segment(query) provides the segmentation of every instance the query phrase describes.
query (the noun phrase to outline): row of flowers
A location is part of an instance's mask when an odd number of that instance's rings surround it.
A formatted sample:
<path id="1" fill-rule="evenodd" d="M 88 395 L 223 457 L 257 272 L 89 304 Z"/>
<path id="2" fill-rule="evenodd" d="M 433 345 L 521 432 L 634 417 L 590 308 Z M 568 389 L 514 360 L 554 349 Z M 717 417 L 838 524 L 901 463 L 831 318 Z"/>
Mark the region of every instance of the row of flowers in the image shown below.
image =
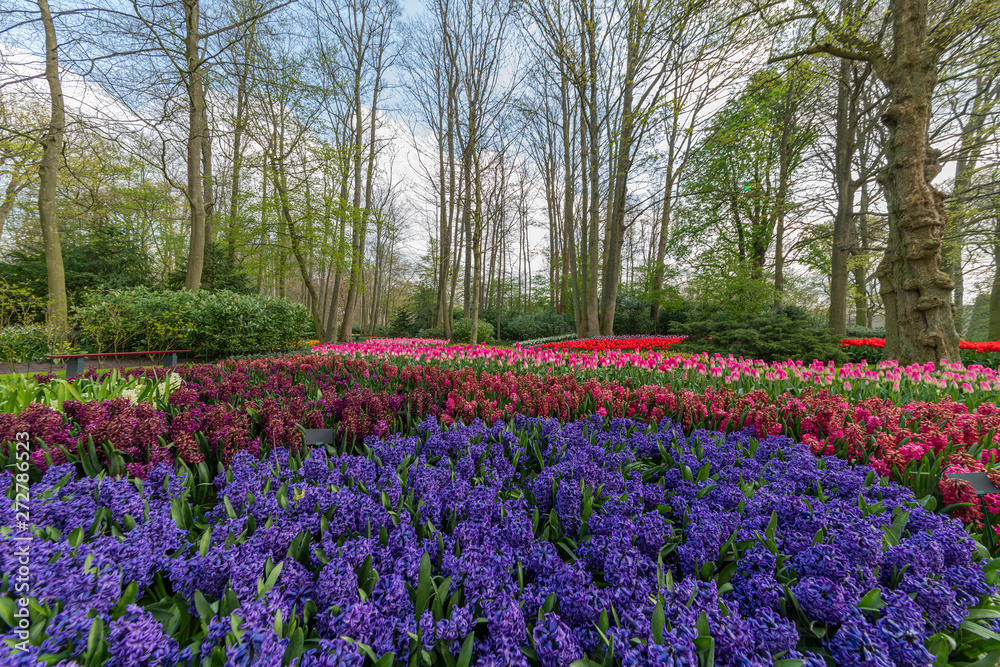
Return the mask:
<path id="1" fill-rule="evenodd" d="M 569 350 L 604 351 L 611 350 L 636 350 L 669 349 L 671 345 L 681 342 L 685 337 L 642 336 L 644 337 L 610 337 L 592 338 L 548 343 L 537 347 L 550 349 Z"/>
<path id="2" fill-rule="evenodd" d="M 94 474 L 102 468 L 142 478 L 154 465 L 179 459 L 205 482 L 240 451 L 262 454 L 277 446 L 297 450 L 303 446 L 302 428 L 336 428 L 338 445 L 357 448 L 367 436 L 404 431 L 431 415 L 443 423 L 508 420 L 520 415 L 574 419 L 594 414 L 656 423 L 665 417 L 676 420 L 688 432 L 702 428 L 728 432 L 750 427 L 758 437 L 783 434 L 801 441 L 818 454 L 835 454 L 847 460 L 863 463 L 913 489 L 919 497 L 934 496 L 943 506 L 959 503 L 955 513 L 976 526 L 984 519 L 969 485 L 959 482 L 942 482 L 945 473 L 978 470 L 1000 458 L 1000 444 L 994 438 L 1000 427 L 1000 407 L 988 401 L 971 410 L 965 403 L 948 400 L 899 404 L 887 398 L 863 398 L 807 386 L 775 393 L 762 390 L 740 391 L 739 385 L 688 389 L 681 383 L 665 386 L 615 380 L 582 379 L 570 374 L 494 372 L 418 364 L 401 365 L 388 360 L 331 355 L 291 357 L 179 368 L 183 381 L 166 395 L 150 391 L 148 401 L 134 403 L 127 398 L 88 402 L 66 401 L 60 409 L 35 403 L 20 412 L 0 414 L 0 439 L 3 457 L 13 462 L 15 434 L 27 431 L 37 442 L 31 457 L 39 473 L 52 463 L 75 462 Z M 153 375 L 153 369 L 131 371 L 132 376 Z M 691 379 L 701 377 L 692 366 Z"/>
<path id="3" fill-rule="evenodd" d="M 379 339 L 358 343 L 317 346 L 313 351 L 319 354 L 362 359 L 393 360 L 400 364 L 428 364 L 451 368 L 470 368 L 477 372 L 550 373 L 571 372 L 580 377 L 643 384 L 670 384 L 698 391 L 714 388 L 730 388 L 740 394 L 763 390 L 771 394 L 803 391 L 809 388 L 824 388 L 854 400 L 877 397 L 901 404 L 950 398 L 973 408 L 984 402 L 1000 402 L 1000 371 L 979 365 L 943 364 L 940 368 L 930 363 L 901 367 L 894 360 L 871 364 L 864 362 L 837 366 L 833 363 L 792 361 L 768 363 L 764 361 L 705 354 L 686 356 L 653 350 L 640 352 L 623 349 L 607 349 L 598 353 L 562 349 L 452 345 L 443 340 L 411 339 Z"/>
<path id="4" fill-rule="evenodd" d="M 960 349 L 967 350 L 971 350 L 980 353 L 1000 352 L 1000 341 L 982 342 L 960 341 Z M 878 348 L 885 348 L 885 338 L 846 338 L 841 341 L 841 347 L 850 347 L 854 346 Z"/>
<path id="5" fill-rule="evenodd" d="M 198 500 L 196 481 L 161 465 L 150 470 L 144 484 L 99 476 L 79 478 L 71 465 L 52 466 L 33 487 L 32 632 L 19 651 L 15 617 L 1 604 L 0 620 L 8 627 L 0 652 L 3 664 L 174 665 L 291 665 L 295 667 L 426 665 L 566 667 L 584 665 L 761 667 L 779 662 L 790 667 L 930 667 L 934 664 L 993 664 L 1000 658 L 996 568 L 959 524 L 922 507 L 911 491 L 836 458 L 817 456 L 785 436 L 696 432 L 686 437 L 681 425 L 592 418 L 576 422 L 518 417 L 509 424 L 443 427 L 429 418 L 406 433 L 366 439 L 362 456 L 316 447 L 304 457 L 275 448 L 262 460 L 241 450 L 215 479 L 213 497 Z M 0 568 L 17 570 L 19 533 L 9 503 L 0 508 Z M 13 581 L 3 578 L 0 591 L 11 596 Z"/>

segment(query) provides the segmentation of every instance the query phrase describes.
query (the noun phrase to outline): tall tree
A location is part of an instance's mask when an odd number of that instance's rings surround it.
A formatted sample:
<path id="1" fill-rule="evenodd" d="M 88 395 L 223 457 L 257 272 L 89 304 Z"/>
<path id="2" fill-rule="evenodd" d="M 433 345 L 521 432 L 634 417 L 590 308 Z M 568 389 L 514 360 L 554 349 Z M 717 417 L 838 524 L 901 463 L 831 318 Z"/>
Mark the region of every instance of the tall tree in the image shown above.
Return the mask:
<path id="1" fill-rule="evenodd" d="M 48 283 L 47 324 L 52 327 L 59 339 L 65 339 L 68 331 L 68 307 L 63 259 L 58 221 L 56 215 L 56 191 L 66 123 L 66 116 L 59 69 L 58 44 L 54 23 L 47 0 L 37 0 L 45 35 L 45 75 L 50 97 L 50 119 L 42 139 L 43 152 L 39 166 L 38 211 L 44 245 Z"/>
<path id="2" fill-rule="evenodd" d="M 1000 5 L 993 0 L 945 1 L 932 8 L 927 0 L 892 0 L 885 15 L 892 32 L 885 45 L 879 39 L 881 16 L 874 13 L 878 3 L 849 8 L 838 21 L 812 0 L 797 0 L 804 7 L 798 18 L 813 22 L 812 42 L 794 56 L 820 53 L 867 62 L 889 91 L 890 105 L 882 119 L 889 131 L 885 168 L 877 177 L 884 190 L 888 209 L 889 240 L 878 270 L 886 318 L 886 356 L 904 363 L 959 360 L 959 342 L 952 301 L 954 282 L 941 269 L 941 247 L 947 220 L 943 194 L 931 182 L 941 172 L 940 151 L 930 146 L 929 133 L 934 94 L 944 56 L 950 49 L 961 48 L 967 40 L 1000 18 Z"/>

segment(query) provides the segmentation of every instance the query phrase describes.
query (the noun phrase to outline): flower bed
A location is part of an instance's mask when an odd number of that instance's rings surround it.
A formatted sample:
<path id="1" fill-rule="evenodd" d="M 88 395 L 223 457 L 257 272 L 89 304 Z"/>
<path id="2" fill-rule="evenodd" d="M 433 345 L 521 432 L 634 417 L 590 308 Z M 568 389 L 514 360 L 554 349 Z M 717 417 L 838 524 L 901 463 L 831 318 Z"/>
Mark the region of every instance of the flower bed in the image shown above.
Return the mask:
<path id="1" fill-rule="evenodd" d="M 988 342 L 982 342 L 960 341 L 960 349 L 962 362 L 968 366 L 987 366 L 995 370 L 1000 364 L 1000 341 Z M 854 361 L 866 360 L 870 362 L 878 362 L 882 355 L 881 351 L 885 346 L 885 338 L 844 338 L 840 346 L 845 348 L 850 359 Z"/>
<path id="2" fill-rule="evenodd" d="M 613 350 L 636 350 L 669 349 L 671 345 L 681 342 L 685 337 L 644 336 L 640 337 L 610 337 L 592 338 L 548 343 L 537 347 L 550 349 L 569 350 L 602 351 Z"/>
<path id="3" fill-rule="evenodd" d="M 971 408 L 985 401 L 1000 402 L 1000 371 L 980 366 L 917 364 L 901 367 L 895 362 L 845 364 L 837 368 L 833 363 L 791 361 L 768 363 L 762 361 L 702 354 L 691 357 L 655 351 L 606 350 L 596 353 L 540 348 L 501 348 L 488 346 L 448 345 L 446 341 L 429 341 L 422 339 L 380 339 L 357 343 L 317 346 L 313 351 L 318 354 L 360 359 L 396 361 L 399 365 L 414 364 L 469 369 L 479 372 L 547 373 L 570 372 L 582 378 L 590 377 L 639 384 L 674 384 L 697 391 L 712 387 L 729 387 L 742 394 L 762 389 L 772 394 L 803 390 L 810 387 L 826 388 L 835 393 L 845 392 L 853 400 L 874 397 L 890 399 L 899 404 L 921 401 L 936 401 L 944 398 L 959 399 Z"/>
<path id="4" fill-rule="evenodd" d="M 971 350 L 979 353 L 1000 352 L 1000 341 L 984 342 L 960 341 L 960 349 L 965 350 Z M 873 338 L 859 339 L 846 338 L 841 341 L 841 347 L 860 346 L 879 348 L 885 348 L 885 338 Z"/>
<path id="5" fill-rule="evenodd" d="M 482 371 L 427 365 L 395 365 L 388 361 L 332 355 L 327 357 L 293 357 L 178 368 L 185 381 L 163 403 L 161 394 L 149 393 L 154 402 L 131 403 L 127 398 L 90 402 L 66 401 L 62 412 L 36 403 L 18 414 L 0 414 L 0 454 L 11 463 L 16 432 L 28 431 L 36 441 L 31 457 L 39 472 L 51 462 L 75 462 L 83 472 L 96 476 L 101 469 L 142 478 L 157 463 L 177 461 L 206 483 L 241 450 L 258 456 L 275 447 L 302 448 L 302 428 L 336 427 L 338 444 L 356 448 L 366 436 L 406 431 L 429 415 L 444 423 L 507 420 L 521 414 L 570 420 L 595 414 L 636 419 L 654 424 L 665 417 L 677 420 L 689 432 L 701 428 L 731 432 L 751 425 L 759 437 L 785 433 L 819 452 L 866 464 L 913 489 L 919 497 L 934 496 L 939 507 L 974 501 L 965 483 L 940 484 L 943 472 L 980 469 L 1000 455 L 995 433 L 1000 431 L 1000 407 L 987 401 L 973 411 L 967 404 L 948 401 L 897 403 L 886 398 L 865 398 L 859 388 L 835 387 L 843 393 L 795 385 L 794 379 L 770 381 L 773 389 L 743 391 L 741 381 L 716 388 L 698 364 L 685 361 L 677 368 L 689 378 L 664 386 L 565 375 Z M 983 514 L 976 503 L 954 509 L 967 521 L 980 527 Z"/>
<path id="6" fill-rule="evenodd" d="M 614 665 L 770 665 L 776 659 L 800 659 L 786 665 L 921 666 L 948 662 L 997 661 L 996 561 L 986 562 L 961 526 L 919 506 L 910 491 L 832 457 L 818 457 L 786 437 L 699 432 L 686 439 L 681 428 L 665 421 L 652 428 L 625 420 L 566 423 L 520 417 L 510 426 L 476 424 L 443 431 L 433 419 L 408 434 L 366 440 L 366 456 L 337 455 L 316 447 L 305 460 L 277 449 L 261 460 L 241 451 L 215 483 L 215 498 L 199 498 L 195 483 L 156 466 L 141 487 L 124 480 L 75 478 L 73 468 L 54 467 L 33 487 L 36 563 L 47 562 L 33 581 L 37 627 L 30 654 L 5 658 L 23 665 L 38 656 L 107 665 L 248 664 L 337 665 L 388 664 L 566 666 L 578 658 Z M 14 533 L 0 528 L 0 559 L 6 572 L 16 566 Z M 2 525 L 14 523 L 5 505 Z"/>

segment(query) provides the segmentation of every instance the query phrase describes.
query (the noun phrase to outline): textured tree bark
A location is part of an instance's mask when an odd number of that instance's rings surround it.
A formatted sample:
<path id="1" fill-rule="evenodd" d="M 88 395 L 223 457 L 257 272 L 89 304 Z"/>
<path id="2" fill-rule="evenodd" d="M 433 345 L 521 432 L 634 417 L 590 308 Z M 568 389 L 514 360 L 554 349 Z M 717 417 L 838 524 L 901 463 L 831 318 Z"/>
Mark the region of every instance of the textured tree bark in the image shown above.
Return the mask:
<path id="1" fill-rule="evenodd" d="M 246 65 L 241 73 L 237 93 L 237 101 L 234 125 L 232 167 L 232 176 L 230 190 L 230 196 L 229 219 L 227 223 L 226 236 L 227 255 L 230 261 L 235 260 L 236 252 L 236 239 L 238 231 L 238 219 L 240 191 L 240 181 L 243 158 L 243 134 L 245 121 L 246 89 L 247 70 L 250 65 Z"/>
<path id="2" fill-rule="evenodd" d="M 576 331 L 579 338 L 585 335 L 581 294 L 582 272 L 578 269 L 575 223 L 575 158 L 574 143 L 571 137 L 571 119 L 575 114 L 569 93 L 569 83 L 564 74 L 561 78 L 561 93 L 560 97 L 563 123 L 564 190 L 564 232 L 568 258 L 567 264 L 572 293 L 573 308 Z"/>
<path id="3" fill-rule="evenodd" d="M 482 280 L 480 276 L 483 252 L 481 246 L 481 240 L 483 228 L 482 207 L 482 185 L 481 172 L 478 151 L 474 157 L 475 179 L 475 203 L 473 240 L 472 244 L 474 251 L 473 255 L 474 261 L 471 312 L 471 328 L 470 343 L 475 346 L 478 341 L 478 327 L 480 303 L 482 288 Z"/>
<path id="4" fill-rule="evenodd" d="M 665 271 L 665 262 L 666 249 L 669 237 L 673 200 L 674 174 L 673 163 L 672 159 L 667 162 L 664 189 L 664 198 L 660 218 L 660 227 L 657 239 L 654 274 L 652 284 L 653 302 L 650 309 L 650 316 L 653 322 L 654 331 L 659 331 L 660 292 L 663 288 L 663 282 Z"/>
<path id="5" fill-rule="evenodd" d="M 361 212 L 362 178 L 363 124 L 361 92 L 361 72 L 362 62 L 356 63 L 355 77 L 353 86 L 354 128 L 352 140 L 354 179 L 353 203 L 354 207 L 351 241 L 351 260 L 349 270 L 348 290 L 339 339 L 341 343 L 351 342 L 355 313 L 362 276 L 363 253 L 362 226 L 366 222 Z M 373 119 L 374 123 L 374 110 L 372 110 Z"/>
<path id="6" fill-rule="evenodd" d="M 187 197 L 189 201 L 191 232 L 185 282 L 185 289 L 196 293 L 201 285 L 204 262 L 206 219 L 201 168 L 202 164 L 202 147 L 204 131 L 204 95 L 199 44 L 200 0 L 183 0 L 186 27 L 185 40 L 185 53 L 187 68 L 187 91 L 189 99 L 189 129 L 187 145 Z"/>
<path id="7" fill-rule="evenodd" d="M 46 49 L 45 64 L 45 75 L 50 95 L 50 120 L 42 139 L 43 153 L 39 167 L 38 209 L 45 254 L 48 291 L 46 322 L 59 341 L 65 341 L 68 331 L 68 306 L 61 243 L 56 215 L 55 201 L 59 166 L 65 129 L 65 110 L 60 78 L 57 50 L 58 46 L 54 25 L 47 0 L 37 0 L 44 28 Z"/>
<path id="8" fill-rule="evenodd" d="M 8 217 L 16 202 L 18 193 L 27 186 L 27 181 L 20 181 L 16 174 L 12 174 L 5 189 L 3 200 L 0 204 L 0 237 L 1 237 Z"/>
<path id="9" fill-rule="evenodd" d="M 775 256 L 774 279 L 775 294 L 774 303 L 775 309 L 781 305 L 784 288 L 784 246 L 785 223 L 788 207 L 788 193 L 791 188 L 792 170 L 792 136 L 800 102 L 796 98 L 796 91 L 791 72 L 788 73 L 787 90 L 784 108 L 784 115 L 778 150 L 779 171 L 777 187 L 772 216 L 774 220 L 772 227 L 775 240 Z"/>
<path id="10" fill-rule="evenodd" d="M 885 306 L 886 334 L 885 356 L 904 364 L 959 360 L 959 337 L 955 327 L 952 294 L 955 282 L 940 270 L 943 233 L 947 223 L 943 194 L 930 183 L 940 171 L 939 151 L 929 146 L 929 127 L 933 92 L 938 79 L 936 57 L 929 53 L 927 0 L 899 0 L 892 11 L 894 35 L 893 56 L 883 71 L 883 79 L 889 88 L 891 104 L 882 119 L 890 134 L 886 150 L 887 166 L 879 173 L 878 180 L 885 190 L 888 207 L 889 232 L 886 251 L 877 271 Z"/>
<path id="11" fill-rule="evenodd" d="M 594 2 L 591 0 L 587 5 L 588 13 L 586 27 L 589 91 L 587 102 L 589 117 L 585 127 L 589 132 L 589 171 L 590 187 L 588 252 L 589 256 L 589 267 L 587 302 L 586 309 L 588 336 L 600 335 L 598 291 L 600 267 L 599 263 L 600 167 L 600 152 L 599 148 L 600 132 L 597 103 L 597 67 L 596 22 Z"/>
<path id="12" fill-rule="evenodd" d="M 852 121 L 851 96 L 851 63 L 846 59 L 841 59 L 838 86 L 835 147 L 835 172 L 838 200 L 838 208 L 834 220 L 831 265 L 831 288 L 828 321 L 829 330 L 835 335 L 842 337 L 846 335 L 847 316 L 848 260 L 850 253 L 850 230 L 854 207 L 855 186 L 852 179 L 852 165 L 855 148 L 855 134 Z"/>
<path id="13" fill-rule="evenodd" d="M 202 145 L 202 168 L 203 198 L 205 209 L 205 237 L 206 245 L 213 242 L 216 233 L 215 216 L 215 204 L 212 139 L 208 121 L 207 100 L 202 106 L 203 118 L 203 127 L 204 135 Z"/>
<path id="14" fill-rule="evenodd" d="M 989 303 L 989 320 L 988 331 L 990 340 L 1000 340 L 1000 203 L 998 203 L 995 212 L 996 221 L 994 233 L 994 273 Z"/>
<path id="15" fill-rule="evenodd" d="M 965 229 L 966 211 L 961 198 L 966 195 L 972 183 L 972 178 L 983 148 L 982 133 L 989 108 L 996 104 L 997 87 L 991 77 L 981 76 L 977 78 L 977 92 L 969 118 L 962 127 L 960 148 L 956 161 L 956 171 L 953 195 L 953 202 L 948 211 L 948 226 L 945 231 L 944 245 L 942 251 L 942 270 L 950 276 L 955 284 L 954 300 L 955 308 L 956 329 L 961 332 L 964 327 L 964 289 L 963 250 Z M 987 90 L 992 86 L 994 91 Z"/>
<path id="16" fill-rule="evenodd" d="M 337 234 L 337 243 L 335 276 L 329 311 L 327 317 L 325 342 L 331 342 L 337 336 L 336 325 L 336 316 L 342 287 L 343 261 L 343 252 L 346 240 L 346 215 L 341 209 L 339 224 L 339 230 Z M 346 168 L 343 172 L 341 184 L 341 201 L 346 204 L 348 195 L 347 182 L 347 173 Z"/>
<path id="17" fill-rule="evenodd" d="M 326 335 L 324 324 L 320 312 L 320 303 L 315 286 L 308 268 L 308 264 L 294 218 L 291 213 L 288 197 L 284 160 L 271 156 L 273 185 L 278 196 L 282 215 L 285 221 L 290 241 L 291 248 L 307 291 L 309 309 L 314 325 L 318 340 L 326 340 Z"/>
<path id="18" fill-rule="evenodd" d="M 472 141 L 471 137 L 467 137 L 466 144 L 462 153 L 462 166 L 465 195 L 462 201 L 462 217 L 461 222 L 466 240 L 465 251 L 463 294 L 463 316 L 466 318 L 470 317 L 472 278 L 472 256 L 473 252 L 472 233 L 472 194 L 473 190 L 472 177 L 472 158 L 471 151 L 475 149 L 470 145 Z"/>
<path id="19" fill-rule="evenodd" d="M 870 326 L 868 311 L 868 295 L 867 286 L 868 278 L 866 269 L 863 263 L 859 263 L 853 271 L 856 291 L 855 304 L 856 317 L 855 322 L 856 326 L 866 327 Z M 862 189 L 860 209 L 858 216 L 858 223 L 855 227 L 855 249 L 860 244 L 860 253 L 867 254 L 870 243 L 867 218 L 869 202 L 867 185 L 862 183 Z"/>
<path id="20" fill-rule="evenodd" d="M 613 332 L 617 295 L 621 272 L 622 253 L 625 231 L 625 211 L 627 203 L 627 180 L 631 169 L 635 122 L 632 105 L 638 55 L 638 36 L 632 31 L 639 29 L 634 27 L 629 30 L 629 40 L 624 89 L 622 99 L 621 125 L 617 141 L 618 154 L 616 158 L 613 178 L 609 181 L 612 187 L 611 208 L 605 237 L 607 246 L 606 259 L 603 266 L 601 298 L 600 329 L 601 335 L 610 336 Z M 636 15 L 637 9 L 634 4 L 629 4 L 629 26 L 636 26 L 640 19 Z"/>

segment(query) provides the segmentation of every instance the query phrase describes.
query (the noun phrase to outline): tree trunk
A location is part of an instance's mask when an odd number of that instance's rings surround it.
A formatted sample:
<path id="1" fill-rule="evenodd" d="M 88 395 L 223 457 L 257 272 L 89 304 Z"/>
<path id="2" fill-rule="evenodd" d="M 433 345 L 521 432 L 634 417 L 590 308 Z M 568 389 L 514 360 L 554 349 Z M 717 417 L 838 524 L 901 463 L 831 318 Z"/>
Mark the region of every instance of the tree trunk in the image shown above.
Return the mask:
<path id="1" fill-rule="evenodd" d="M 791 141 L 798 109 L 798 104 L 792 70 L 789 70 L 783 120 L 778 150 L 779 169 L 778 182 L 773 211 L 774 221 L 773 225 L 775 241 L 774 286 L 775 289 L 774 308 L 780 307 L 783 301 L 784 281 L 784 248 L 785 220 L 788 208 L 788 194 L 791 187 L 792 169 L 792 152 Z"/>
<path id="2" fill-rule="evenodd" d="M 855 322 L 857 326 L 870 327 L 867 286 L 868 278 L 866 269 L 863 263 L 859 262 L 854 271 L 855 287 L 856 291 L 855 304 L 856 317 Z M 868 225 L 868 189 L 866 184 L 862 184 L 861 205 L 859 213 L 859 221 L 855 228 L 856 242 L 861 244 L 860 254 L 866 255 L 870 245 Z"/>
<path id="3" fill-rule="evenodd" d="M 336 246 L 336 263 L 334 283 L 329 311 L 327 316 L 326 335 L 324 342 L 331 342 L 337 337 L 336 324 L 336 315 L 339 304 L 342 285 L 343 263 L 343 255 L 346 238 L 346 217 L 345 212 L 341 210 Z M 345 174 L 341 183 L 341 198 L 342 204 L 347 205 L 347 178 Z"/>
<path id="4" fill-rule="evenodd" d="M 673 201 L 672 194 L 674 176 L 672 160 L 668 160 L 666 167 L 666 174 L 664 186 L 664 198 L 660 218 L 660 227 L 657 239 L 656 254 L 651 293 L 652 303 L 650 309 L 650 316 L 654 327 L 654 331 L 658 333 L 660 303 L 662 299 L 661 292 L 663 288 L 663 282 L 665 271 L 665 257 L 669 234 Z"/>
<path id="5" fill-rule="evenodd" d="M 589 86 L 589 96 L 588 102 L 589 117 L 586 128 L 589 132 L 589 175 L 590 181 L 589 230 L 589 267 L 587 305 L 588 336 L 598 336 L 600 331 L 598 316 L 599 252 L 600 241 L 599 236 L 600 193 L 599 184 L 600 155 L 599 144 L 600 132 L 597 103 L 597 67 L 596 20 L 593 0 L 588 3 L 589 15 L 586 25 Z"/>
<path id="6" fill-rule="evenodd" d="M 482 196 L 481 173 L 478 152 L 475 156 L 475 218 L 472 244 L 473 248 L 474 269 L 473 276 L 471 314 L 472 319 L 470 341 L 471 345 L 476 345 L 478 341 L 478 330 L 479 310 L 482 286 L 482 281 L 480 276 L 482 261 L 482 255 L 481 242 L 483 225 L 482 214 Z"/>
<path id="7" fill-rule="evenodd" d="M 603 336 L 613 336 L 613 330 L 618 288 L 621 276 L 622 250 L 625 232 L 625 211 L 627 203 L 627 188 L 628 176 L 631 171 L 634 122 L 632 103 L 638 55 L 638 36 L 634 33 L 637 20 L 635 3 L 629 3 L 629 39 L 625 81 L 622 99 L 621 125 L 617 140 L 617 155 L 613 177 L 610 181 L 612 191 L 609 196 L 611 203 L 605 239 L 607 248 L 602 277 L 600 331 Z"/>
<path id="8" fill-rule="evenodd" d="M 243 158 L 243 134 L 245 121 L 246 93 L 246 69 L 250 65 L 246 65 L 240 78 L 237 93 L 236 113 L 234 123 L 232 171 L 229 218 L 226 233 L 227 254 L 230 261 L 235 260 L 236 252 L 236 241 L 239 225 L 238 221 L 240 189 L 240 181 Z"/>
<path id="9" fill-rule="evenodd" d="M 200 0 L 183 0 L 186 27 L 185 42 L 185 53 L 187 68 L 187 91 L 189 99 L 189 129 L 187 145 L 187 196 L 190 208 L 191 233 L 185 282 L 185 289 L 196 293 L 201 285 L 204 262 L 206 220 L 201 169 L 202 154 L 204 109 L 204 96 L 199 44 Z"/>
<path id="10" fill-rule="evenodd" d="M 989 317 L 988 330 L 989 340 L 1000 340 L 1000 204 L 997 204 L 995 211 L 996 221 L 994 232 L 994 247 L 993 251 L 994 257 L 994 272 L 989 302 Z"/>
<path id="11" fill-rule="evenodd" d="M 287 190 L 284 161 L 273 156 L 271 158 L 273 172 L 272 176 L 274 188 L 279 200 L 282 214 L 284 218 L 288 232 L 292 250 L 308 295 L 308 305 L 318 340 L 326 340 L 326 334 L 320 312 L 320 302 L 303 250 L 296 225 L 290 209 Z"/>
<path id="12" fill-rule="evenodd" d="M 38 209 L 45 254 L 48 291 L 46 322 L 59 342 L 65 342 L 68 331 L 68 305 L 60 237 L 56 215 L 55 201 L 59 167 L 65 129 L 65 107 L 59 75 L 58 46 L 54 25 L 47 0 L 37 0 L 45 33 L 46 56 L 45 61 L 45 75 L 50 95 L 50 120 L 42 139 L 43 153 L 39 167 Z"/>
<path id="13" fill-rule="evenodd" d="M 838 203 L 833 229 L 831 268 L 831 289 L 828 322 L 829 329 L 834 335 L 842 337 L 846 335 L 848 272 L 848 260 L 850 253 L 850 229 L 854 206 L 854 188 L 852 178 L 852 165 L 855 143 L 851 120 L 851 62 L 841 58 L 838 83 L 835 147 L 835 174 Z"/>
<path id="14" fill-rule="evenodd" d="M 363 124 L 361 93 L 361 65 L 357 64 L 359 69 L 355 72 L 353 94 L 355 123 L 353 136 L 354 170 L 353 217 L 351 245 L 351 258 L 347 297 L 340 334 L 340 342 L 350 342 L 352 338 L 354 317 L 363 278 L 362 272 L 364 251 L 362 226 L 367 222 L 366 217 L 361 210 L 362 178 Z M 372 120 L 374 123 L 374 110 L 372 110 Z"/>
<path id="15" fill-rule="evenodd" d="M 942 270 L 950 276 L 955 284 L 954 301 L 956 313 L 956 328 L 960 333 L 964 327 L 964 287 L 963 254 L 966 214 L 966 207 L 963 198 L 967 196 L 983 145 L 981 133 L 985 124 L 988 109 L 996 102 L 985 88 L 993 81 L 988 82 L 986 77 L 980 76 L 977 81 L 977 93 L 970 116 L 962 128 L 960 148 L 956 161 L 956 171 L 953 195 L 953 202 L 948 211 L 948 226 L 946 230 L 942 252 Z"/>
<path id="16" fill-rule="evenodd" d="M 202 168 L 203 198 L 205 210 L 205 238 L 206 244 L 212 244 L 216 230 L 215 219 L 215 204 L 212 141 L 211 131 L 208 122 L 207 99 L 202 108 L 203 116 L 203 126 L 204 136 L 202 146 Z"/>
<path id="17" fill-rule="evenodd" d="M 465 258 L 463 292 L 463 317 L 470 317 L 472 279 L 472 264 L 473 244 L 471 243 L 472 235 L 472 158 L 471 151 L 476 150 L 472 146 L 473 140 L 471 136 L 466 139 L 467 143 L 462 156 L 462 163 L 465 195 L 462 201 L 462 225 L 465 237 Z"/>
<path id="18" fill-rule="evenodd" d="M 886 192 L 889 228 L 887 248 L 878 270 L 885 307 L 886 331 L 885 357 L 904 364 L 959 360 L 959 337 L 955 327 L 952 299 L 953 281 L 940 270 L 942 238 L 947 222 L 943 194 L 931 185 L 931 180 L 940 172 L 939 151 L 929 146 L 929 127 L 934 89 L 937 82 L 937 64 L 927 45 L 927 0 L 898 0 L 893 11 L 894 46 L 892 59 L 883 76 L 890 93 L 891 104 L 882 119 L 890 134 L 886 150 L 886 167 L 879 173 L 878 180 Z"/>
<path id="19" fill-rule="evenodd" d="M 449 272 L 449 268 L 451 248 L 451 233 L 448 223 L 448 205 L 449 189 L 446 183 L 446 165 L 445 140 L 439 143 L 439 182 L 440 186 L 439 263 L 437 284 L 437 301 L 432 326 L 445 325 L 445 310 L 447 302 L 447 279 Z M 447 123 L 447 141 L 450 146 L 452 139 L 452 125 L 451 116 L 449 111 Z M 451 147 L 448 151 L 448 159 L 450 160 Z"/>
<path id="20" fill-rule="evenodd" d="M 564 181 L 564 231 L 569 279 L 571 285 L 573 309 L 577 335 L 581 337 L 585 334 L 583 328 L 581 294 L 580 282 L 582 277 L 577 265 L 576 233 L 574 228 L 575 160 L 570 131 L 571 119 L 575 114 L 571 113 L 568 82 L 564 74 L 561 79 L 561 100 L 563 125 Z"/>
<path id="21" fill-rule="evenodd" d="M 27 181 L 19 183 L 17 176 L 12 173 L 9 181 L 6 187 L 3 200 L 0 204 L 0 238 L 2 238 L 2 234 L 6 224 L 6 221 L 16 202 L 18 193 L 27 185 Z"/>

